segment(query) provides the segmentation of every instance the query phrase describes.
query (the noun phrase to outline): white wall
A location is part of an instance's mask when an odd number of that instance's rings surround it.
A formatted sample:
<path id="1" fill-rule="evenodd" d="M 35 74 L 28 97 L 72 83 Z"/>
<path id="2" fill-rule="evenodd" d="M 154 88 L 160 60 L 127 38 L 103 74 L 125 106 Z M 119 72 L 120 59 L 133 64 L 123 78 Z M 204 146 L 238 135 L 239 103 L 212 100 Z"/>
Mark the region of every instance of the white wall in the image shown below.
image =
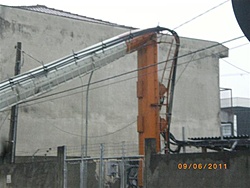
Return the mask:
<path id="1" fill-rule="evenodd" d="M 46 63 L 77 51 L 92 44 L 96 43 L 126 31 L 124 28 L 113 27 L 85 22 L 18 9 L 0 6 L 0 17 L 1 21 L 0 35 L 1 39 L 0 48 L 0 77 L 2 81 L 13 75 L 15 60 L 15 46 L 17 42 L 22 42 L 22 49 L 37 59 Z M 176 88 L 174 102 L 173 119 L 171 129 L 178 139 L 181 139 L 181 128 L 185 125 L 186 137 L 219 135 L 220 120 L 219 115 L 219 57 L 227 56 L 227 49 L 221 45 L 217 47 L 188 56 L 179 59 Z M 17 154 L 21 155 L 32 154 L 39 148 L 55 147 L 61 145 L 75 146 L 81 144 L 81 128 L 85 123 L 85 92 L 81 94 L 82 88 L 72 91 L 20 105 L 18 125 Z M 89 144 L 106 143 L 114 143 L 126 141 L 129 147 L 130 152 L 135 154 L 137 150 L 137 133 L 136 122 L 137 115 L 136 78 L 137 72 L 122 77 L 91 85 L 91 89 L 96 88 L 90 91 L 89 104 Z M 91 81 L 95 81 L 136 69 L 136 52 L 123 58 L 95 72 Z M 212 42 L 185 38 L 181 38 L 181 55 L 216 44 Z M 0 114 L 0 135 L 3 139 L 7 139 L 9 128 L 9 119 L 4 120 L 10 112 L 6 111 Z M 77 78 L 52 92 L 57 92 L 76 87 L 88 83 L 88 76 L 81 79 Z M 22 68 L 22 72 L 38 66 L 40 64 L 24 54 L 24 64 Z M 160 45 L 160 54 L 159 61 L 165 60 L 169 44 Z M 159 76 L 163 73 L 159 70 Z M 167 40 L 171 40 L 168 36 Z"/>

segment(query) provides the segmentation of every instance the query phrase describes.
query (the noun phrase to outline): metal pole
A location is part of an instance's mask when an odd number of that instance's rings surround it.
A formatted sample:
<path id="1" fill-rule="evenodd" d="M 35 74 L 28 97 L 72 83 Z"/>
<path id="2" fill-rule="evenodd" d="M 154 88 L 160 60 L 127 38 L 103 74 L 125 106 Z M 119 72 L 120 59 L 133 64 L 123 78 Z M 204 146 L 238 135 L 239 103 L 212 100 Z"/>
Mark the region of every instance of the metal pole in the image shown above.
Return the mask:
<path id="1" fill-rule="evenodd" d="M 86 125 L 85 130 L 85 147 L 84 149 L 83 142 L 83 122 L 82 120 L 81 133 L 81 147 L 82 145 L 81 152 L 81 156 L 80 173 L 80 188 L 87 188 L 87 174 L 88 176 L 87 169 L 87 160 L 83 160 L 85 154 L 85 158 L 87 158 L 88 152 L 88 118 L 89 110 L 88 112 L 89 96 L 89 90 L 90 84 L 92 77 L 94 71 L 92 71 L 89 78 L 88 83 L 86 94 L 86 101 L 85 116 L 86 122 L 85 120 Z M 82 115 L 83 113 L 83 102 L 82 104 Z M 82 82 L 82 79 L 81 80 Z M 82 118 L 83 120 L 83 117 Z"/>
<path id="2" fill-rule="evenodd" d="M 10 163 L 15 163 L 15 159 L 16 145 L 17 129 L 18 113 L 18 105 L 16 105 L 11 107 L 11 111 L 10 128 L 9 136 L 10 150 Z M 14 75 L 16 75 L 20 74 L 21 66 L 21 42 L 17 42 L 16 51 L 16 59 Z"/>
<path id="3" fill-rule="evenodd" d="M 80 188 L 84 188 L 84 174 L 85 176 L 84 171 L 84 162 L 83 157 L 84 147 L 82 144 L 81 152 L 81 156 L 80 171 Z"/>
<path id="4" fill-rule="evenodd" d="M 93 70 L 90 74 L 89 78 L 88 83 L 86 94 L 86 119 L 85 136 L 85 155 L 86 159 L 88 155 L 88 121 L 89 107 L 88 109 L 89 105 L 89 92 L 90 84 L 92 77 L 94 71 Z M 84 172 L 83 173 L 84 179 L 82 183 L 82 187 L 80 188 L 87 188 L 87 181 L 88 177 L 87 177 L 88 175 L 87 162 L 88 164 L 87 160 L 85 161 L 82 160 L 82 168 L 84 168 Z M 83 164 L 84 163 L 86 164 Z"/>
<path id="5" fill-rule="evenodd" d="M 63 155 L 63 188 L 67 188 L 67 150 L 66 146 L 64 146 Z"/>
<path id="6" fill-rule="evenodd" d="M 100 158 L 99 173 L 99 188 L 103 188 L 103 158 L 104 148 L 102 143 L 100 146 Z"/>
<path id="7" fill-rule="evenodd" d="M 176 44 L 176 48 L 174 53 L 173 66 L 172 64 L 173 68 L 171 83 L 170 96 L 168 107 L 168 116 L 167 123 L 168 121 L 167 134 L 167 148 L 169 152 L 170 146 L 170 129 L 172 117 L 173 101 L 174 97 L 175 85 L 177 83 L 175 83 L 177 71 L 177 63 L 179 50 L 180 44 L 180 40 L 178 34 L 176 32 L 172 31 L 172 34 L 175 38 Z"/>
<path id="8" fill-rule="evenodd" d="M 126 184 L 125 178 L 126 180 L 125 165 L 125 142 L 122 142 L 122 155 L 121 170 L 121 186 L 119 187 L 123 188 L 127 187 L 126 186 L 125 182 Z"/>
<path id="9" fill-rule="evenodd" d="M 182 138 L 184 142 L 185 140 L 185 127 L 182 127 Z M 184 145 L 183 148 L 183 153 L 186 153 L 186 150 Z"/>
<path id="10" fill-rule="evenodd" d="M 86 97 L 86 124 L 85 139 L 85 157 L 87 157 L 88 147 L 88 115 L 89 111 L 88 113 L 89 99 L 88 101 L 89 95 L 89 90 L 90 84 L 92 77 L 94 71 L 93 70 L 90 74 L 90 75 L 87 88 Z"/>

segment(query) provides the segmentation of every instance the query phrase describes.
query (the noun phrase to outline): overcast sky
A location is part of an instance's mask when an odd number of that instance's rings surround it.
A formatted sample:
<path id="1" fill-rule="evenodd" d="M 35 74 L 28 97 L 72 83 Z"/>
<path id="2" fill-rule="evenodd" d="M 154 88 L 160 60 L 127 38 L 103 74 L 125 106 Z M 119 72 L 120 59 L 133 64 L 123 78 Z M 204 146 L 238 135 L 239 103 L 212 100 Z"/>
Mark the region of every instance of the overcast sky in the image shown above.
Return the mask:
<path id="1" fill-rule="evenodd" d="M 44 5 L 48 7 L 53 8 L 103 20 L 134 27 L 143 28 L 153 27 L 158 25 L 172 29 L 178 27 L 175 31 L 181 36 L 221 42 L 244 35 L 238 25 L 233 12 L 231 1 L 221 0 L 209 0 L 205 1 L 197 0 L 166 0 L 142 1 L 128 0 L 124 1 L 106 0 L 105 1 L 99 0 L 84 1 L 76 0 L 65 1 L 39 0 L 0 0 L 0 4 L 5 5 L 17 6 L 22 5 Z M 250 42 L 245 38 L 243 38 L 233 42 L 225 44 L 230 50 L 228 58 L 220 61 L 220 87 L 233 88 L 233 96 L 250 98 Z M 199 17 L 181 26 L 180 25 L 203 13 L 205 13 Z M 245 45 L 234 49 L 230 49 L 240 45 Z M 219 6 L 206 13 L 208 10 L 217 6 Z"/>

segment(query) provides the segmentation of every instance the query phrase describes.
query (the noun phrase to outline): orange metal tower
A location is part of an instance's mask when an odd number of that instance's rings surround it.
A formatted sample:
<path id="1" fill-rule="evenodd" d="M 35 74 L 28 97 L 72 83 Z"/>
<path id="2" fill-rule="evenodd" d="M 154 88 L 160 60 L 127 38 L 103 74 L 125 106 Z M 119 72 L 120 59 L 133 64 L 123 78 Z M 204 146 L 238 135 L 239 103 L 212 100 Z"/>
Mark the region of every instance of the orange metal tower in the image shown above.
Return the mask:
<path id="1" fill-rule="evenodd" d="M 150 40 L 142 48 L 138 50 L 138 70 L 139 68 L 138 75 L 137 89 L 138 105 L 138 111 L 137 130 L 139 134 L 139 155 L 145 155 L 145 150 L 144 146 L 146 138 L 156 138 L 156 151 L 159 152 L 160 150 L 160 137 L 159 114 L 159 109 L 158 105 L 159 101 L 159 91 L 158 72 L 157 59 L 158 61 L 157 54 L 157 46 L 156 35 L 152 35 Z M 143 185 L 143 173 L 142 164 L 139 165 L 138 180 L 138 184 L 141 188 Z"/>

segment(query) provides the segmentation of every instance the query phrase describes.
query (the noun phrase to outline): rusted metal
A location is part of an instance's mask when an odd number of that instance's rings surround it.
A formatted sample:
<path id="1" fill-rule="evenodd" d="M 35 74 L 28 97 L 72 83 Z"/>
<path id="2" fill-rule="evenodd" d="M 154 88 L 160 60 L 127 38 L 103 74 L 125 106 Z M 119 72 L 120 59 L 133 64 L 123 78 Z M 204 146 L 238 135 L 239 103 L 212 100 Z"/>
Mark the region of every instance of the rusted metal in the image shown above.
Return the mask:
<path id="1" fill-rule="evenodd" d="M 141 92 L 138 98 L 138 122 L 137 122 L 139 137 L 139 155 L 145 155 L 145 149 L 144 147 L 146 138 L 152 138 L 156 139 L 156 151 L 160 153 L 160 139 L 159 116 L 159 109 L 158 105 L 154 105 L 159 103 L 159 88 L 157 60 L 157 46 L 156 35 L 152 36 L 152 35 L 142 39 L 147 41 L 145 46 L 138 50 L 138 82 L 142 88 L 140 88 Z M 138 175 L 138 183 L 139 187 L 143 187 L 142 166 L 141 162 L 140 165 Z M 148 40 L 150 36 L 152 40 Z"/>
<path id="2" fill-rule="evenodd" d="M 147 34 L 140 36 L 137 37 L 132 40 L 130 40 L 126 42 L 127 46 L 127 52 L 130 53 L 141 48 L 149 42 L 155 34 L 154 33 L 151 33 Z"/>

